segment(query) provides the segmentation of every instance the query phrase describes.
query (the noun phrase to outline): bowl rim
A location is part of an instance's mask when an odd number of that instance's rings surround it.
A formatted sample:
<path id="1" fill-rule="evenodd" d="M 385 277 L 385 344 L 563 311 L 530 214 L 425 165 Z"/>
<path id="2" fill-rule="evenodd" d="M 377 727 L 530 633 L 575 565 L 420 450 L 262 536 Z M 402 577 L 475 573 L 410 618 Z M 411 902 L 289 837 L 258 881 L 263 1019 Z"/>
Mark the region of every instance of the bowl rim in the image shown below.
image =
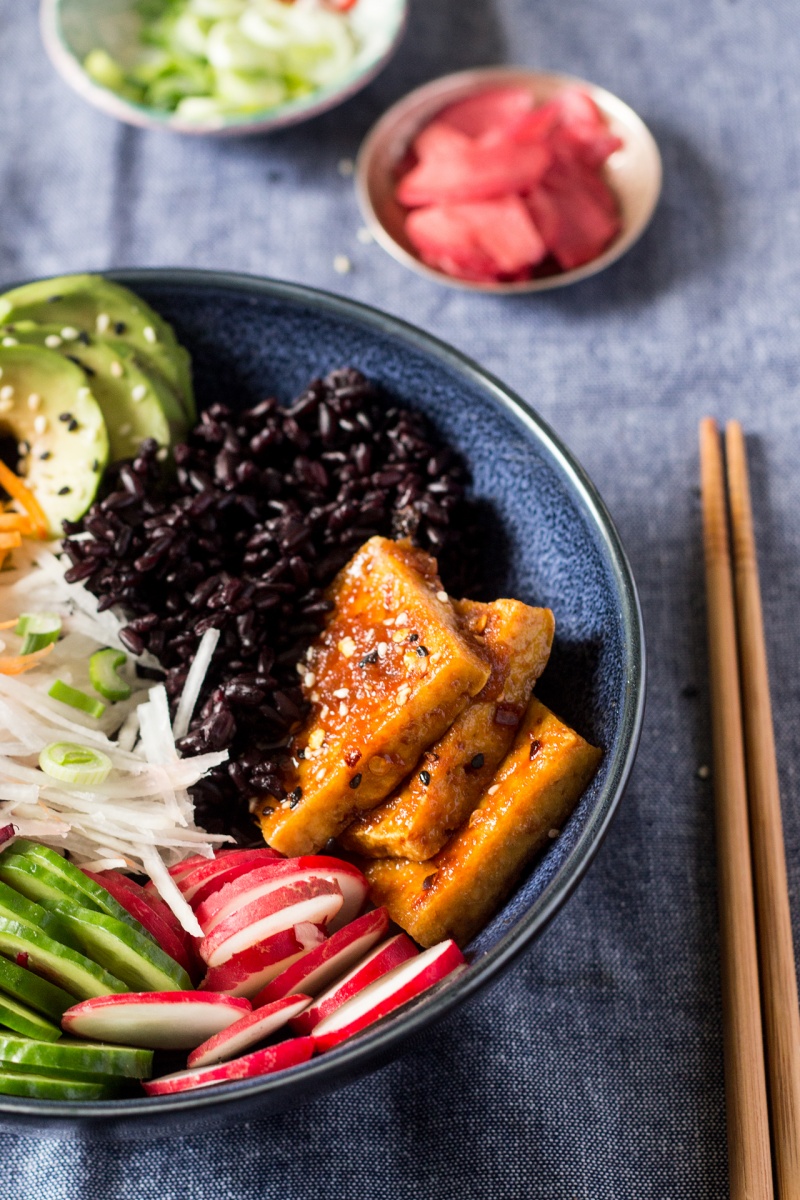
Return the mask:
<path id="1" fill-rule="evenodd" d="M 658 146 L 649 128 L 635 110 L 618 96 L 600 85 L 573 75 L 523 66 L 504 65 L 471 68 L 436 78 L 409 92 L 387 109 L 367 133 L 357 155 L 354 182 L 358 203 L 365 222 L 376 241 L 398 262 L 428 279 L 459 290 L 488 295 L 516 295 L 550 291 L 587 279 L 612 265 L 638 241 L 651 221 L 661 193 L 663 181 L 663 164 Z M 450 276 L 428 265 L 398 242 L 386 228 L 373 204 L 368 181 L 372 159 L 381 141 L 393 128 L 396 121 L 428 100 L 441 97 L 442 108 L 455 99 L 450 90 L 479 91 L 493 84 L 510 84 L 516 81 L 564 87 L 578 87 L 589 94 L 604 114 L 615 118 L 636 132 L 650 158 L 651 181 L 649 197 L 638 218 L 616 237 L 602 254 L 579 267 L 526 281 L 490 284 Z"/>
<path id="2" fill-rule="evenodd" d="M 645 701 L 646 653 L 642 612 L 631 567 L 609 512 L 592 481 L 554 431 L 524 399 L 462 352 L 402 319 L 365 304 L 308 286 L 243 273 L 181 268 L 137 268 L 98 272 L 127 287 L 212 288 L 312 307 L 332 318 L 343 317 L 383 336 L 390 335 L 419 352 L 434 356 L 454 374 L 490 393 L 499 406 L 519 422 L 561 472 L 605 548 L 619 598 L 625 657 L 625 687 L 620 716 L 620 749 L 585 826 L 565 862 L 524 915 L 476 963 L 456 979 L 424 994 L 407 1008 L 333 1050 L 296 1067 L 270 1075 L 169 1096 L 61 1102 L 0 1095 L 0 1119 L 45 1125 L 49 1118 L 66 1125 L 139 1123 L 189 1112 L 200 1114 L 227 1109 L 233 1121 L 238 1103 L 256 1104 L 271 1093 L 286 1092 L 287 1108 L 333 1089 L 341 1076 L 366 1074 L 397 1054 L 403 1042 L 452 1011 L 498 977 L 540 934 L 577 887 L 598 851 L 618 807 L 633 767 L 642 727 Z"/>
<path id="3" fill-rule="evenodd" d="M 40 33 L 48 56 L 62 78 L 85 100 L 104 113 L 136 127 L 197 136 L 229 137 L 258 135 L 289 127 L 322 114 L 346 101 L 375 79 L 397 50 L 407 28 L 409 15 L 409 0 L 392 0 L 395 25 L 388 28 L 386 42 L 381 52 L 336 83 L 323 86 L 309 95 L 239 117 L 235 115 L 207 123 L 183 121 L 171 114 L 129 101 L 92 80 L 64 36 L 60 20 L 63 0 L 41 0 L 39 12 Z"/>

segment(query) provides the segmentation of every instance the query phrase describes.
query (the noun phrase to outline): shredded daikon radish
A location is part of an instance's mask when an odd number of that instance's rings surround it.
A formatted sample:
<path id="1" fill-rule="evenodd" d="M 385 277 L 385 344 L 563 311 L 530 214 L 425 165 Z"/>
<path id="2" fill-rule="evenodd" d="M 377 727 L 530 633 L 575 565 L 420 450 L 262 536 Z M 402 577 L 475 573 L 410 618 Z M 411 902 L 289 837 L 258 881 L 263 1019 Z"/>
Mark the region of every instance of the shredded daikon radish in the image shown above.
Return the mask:
<path id="1" fill-rule="evenodd" d="M 142 862 L 162 897 L 169 906 L 187 933 L 200 938 L 204 936 L 203 931 L 193 911 L 177 887 L 160 858 L 153 850 L 146 848 L 142 850 Z"/>
<path id="2" fill-rule="evenodd" d="M 194 658 L 186 679 L 178 705 L 173 726 L 173 736 L 176 741 L 186 735 L 207 673 L 220 637 L 219 629 L 210 628 L 204 633 L 200 641 Z"/>

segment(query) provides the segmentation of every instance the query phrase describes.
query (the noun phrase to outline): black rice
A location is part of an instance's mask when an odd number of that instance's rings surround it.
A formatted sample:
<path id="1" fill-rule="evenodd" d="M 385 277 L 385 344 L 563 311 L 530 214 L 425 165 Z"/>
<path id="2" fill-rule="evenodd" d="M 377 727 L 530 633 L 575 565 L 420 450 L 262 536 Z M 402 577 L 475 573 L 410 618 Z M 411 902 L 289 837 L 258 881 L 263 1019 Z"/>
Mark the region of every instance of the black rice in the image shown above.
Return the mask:
<path id="1" fill-rule="evenodd" d="M 65 523 L 69 581 L 83 581 L 104 608 L 117 607 L 129 618 L 120 639 L 136 655 L 148 649 L 163 665 L 167 691 L 174 711 L 201 635 L 211 627 L 222 634 L 190 730 L 178 747 L 186 754 L 228 749 L 231 760 L 193 788 L 199 822 L 211 831 L 233 832 L 244 842 L 255 838 L 248 802 L 267 791 L 282 795 L 278 775 L 279 755 L 306 712 L 297 666 L 329 609 L 323 590 L 364 541 L 376 534 L 408 538 L 438 556 L 446 585 L 463 594 L 471 583 L 462 573 L 475 561 L 476 539 L 463 493 L 468 479 L 463 465 L 420 413 L 395 406 L 355 368 L 345 368 L 313 381 L 288 408 L 271 398 L 242 413 L 217 403 L 205 411 L 185 442 L 174 448 L 175 465 L 160 462 L 155 441 L 144 441 L 135 460 L 108 468 L 103 494 L 79 523 Z"/>

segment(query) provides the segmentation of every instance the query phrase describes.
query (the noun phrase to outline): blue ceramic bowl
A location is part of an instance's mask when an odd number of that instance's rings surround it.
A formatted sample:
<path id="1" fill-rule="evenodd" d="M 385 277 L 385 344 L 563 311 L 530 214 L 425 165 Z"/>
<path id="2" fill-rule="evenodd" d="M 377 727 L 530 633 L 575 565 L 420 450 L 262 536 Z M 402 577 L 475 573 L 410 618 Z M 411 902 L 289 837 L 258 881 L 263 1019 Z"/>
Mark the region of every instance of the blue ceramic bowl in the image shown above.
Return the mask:
<path id="1" fill-rule="evenodd" d="M 199 405 L 219 399 L 248 406 L 271 393 L 289 400 L 314 376 L 344 364 L 357 366 L 403 404 L 422 408 L 470 465 L 475 496 L 484 500 L 493 535 L 493 593 L 553 608 L 557 630 L 553 656 L 536 693 L 605 753 L 600 770 L 562 833 L 537 862 L 504 907 L 468 948 L 469 970 L 329 1054 L 279 1074 L 168 1097 L 68 1104 L 0 1097 L 0 1120 L 61 1132 L 93 1124 L 97 1133 L 123 1137 L 192 1130 L 284 1109 L 356 1078 L 400 1053 L 406 1039 L 444 1015 L 501 974 L 544 928 L 579 882 L 597 850 L 623 792 L 636 752 L 644 703 L 644 637 L 636 589 L 626 558 L 604 504 L 580 467 L 531 407 L 462 355 L 416 329 L 372 309 L 307 288 L 249 277 L 190 271 L 126 271 L 112 276 L 141 294 L 172 323 L 193 356 Z"/>

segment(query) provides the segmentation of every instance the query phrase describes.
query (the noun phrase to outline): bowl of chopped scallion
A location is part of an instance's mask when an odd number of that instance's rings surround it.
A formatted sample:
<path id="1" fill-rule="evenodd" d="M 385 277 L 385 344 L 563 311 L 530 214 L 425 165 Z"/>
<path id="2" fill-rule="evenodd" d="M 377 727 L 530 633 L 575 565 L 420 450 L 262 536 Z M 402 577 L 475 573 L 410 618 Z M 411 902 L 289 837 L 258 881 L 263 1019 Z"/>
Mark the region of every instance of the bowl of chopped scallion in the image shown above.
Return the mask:
<path id="1" fill-rule="evenodd" d="M 401 38 L 407 15 L 407 0 L 73 0 L 41 0 L 41 25 L 44 44 L 56 68 L 78 93 L 105 112 L 131 124 L 193 134 L 237 135 L 260 133 L 308 119 L 335 106 L 366 85 L 389 60 Z"/>

